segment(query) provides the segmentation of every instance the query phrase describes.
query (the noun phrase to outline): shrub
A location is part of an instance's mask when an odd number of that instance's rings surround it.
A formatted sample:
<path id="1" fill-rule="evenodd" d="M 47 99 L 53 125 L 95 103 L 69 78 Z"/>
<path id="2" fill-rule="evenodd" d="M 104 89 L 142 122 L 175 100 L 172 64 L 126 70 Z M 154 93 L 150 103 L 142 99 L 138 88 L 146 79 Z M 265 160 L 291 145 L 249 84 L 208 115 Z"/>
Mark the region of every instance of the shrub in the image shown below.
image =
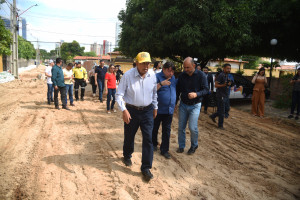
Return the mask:
<path id="1" fill-rule="evenodd" d="M 244 71 L 243 70 L 240 70 L 236 71 L 236 74 L 238 74 L 242 76 L 244 73 Z"/>
<path id="2" fill-rule="evenodd" d="M 274 102 L 273 106 L 276 108 L 289 108 L 291 105 L 292 97 L 292 93 L 293 87 L 290 83 L 291 78 L 292 80 L 293 74 L 288 74 L 286 75 L 282 75 L 280 78 L 280 82 L 282 86 L 283 89 L 281 94 L 277 96 Z"/>

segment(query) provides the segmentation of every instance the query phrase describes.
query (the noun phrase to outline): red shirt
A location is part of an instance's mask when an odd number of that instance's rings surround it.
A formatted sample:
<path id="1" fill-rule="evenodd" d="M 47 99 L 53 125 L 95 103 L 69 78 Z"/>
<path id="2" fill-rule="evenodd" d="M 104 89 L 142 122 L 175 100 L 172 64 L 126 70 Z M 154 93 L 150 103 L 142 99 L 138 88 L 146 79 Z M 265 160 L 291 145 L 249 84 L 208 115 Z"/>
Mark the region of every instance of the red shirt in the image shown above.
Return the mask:
<path id="1" fill-rule="evenodd" d="M 107 88 L 110 89 L 116 89 L 116 76 L 114 74 L 106 73 L 105 76 L 105 80 L 109 80 L 107 82 Z"/>

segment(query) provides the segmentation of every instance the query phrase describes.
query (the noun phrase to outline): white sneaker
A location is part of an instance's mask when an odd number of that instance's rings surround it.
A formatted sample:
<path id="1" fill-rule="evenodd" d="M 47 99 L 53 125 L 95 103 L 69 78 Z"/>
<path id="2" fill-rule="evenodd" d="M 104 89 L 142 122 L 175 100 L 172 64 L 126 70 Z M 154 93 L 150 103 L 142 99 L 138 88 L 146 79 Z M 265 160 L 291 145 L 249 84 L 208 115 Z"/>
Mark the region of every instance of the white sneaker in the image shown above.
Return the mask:
<path id="1" fill-rule="evenodd" d="M 93 94 L 93 98 L 94 97 L 97 95 Z"/>
<path id="2" fill-rule="evenodd" d="M 111 112 L 109 111 L 106 112 L 109 114 L 111 114 Z"/>
<path id="3" fill-rule="evenodd" d="M 115 114 L 117 112 L 115 108 L 113 111 Z"/>

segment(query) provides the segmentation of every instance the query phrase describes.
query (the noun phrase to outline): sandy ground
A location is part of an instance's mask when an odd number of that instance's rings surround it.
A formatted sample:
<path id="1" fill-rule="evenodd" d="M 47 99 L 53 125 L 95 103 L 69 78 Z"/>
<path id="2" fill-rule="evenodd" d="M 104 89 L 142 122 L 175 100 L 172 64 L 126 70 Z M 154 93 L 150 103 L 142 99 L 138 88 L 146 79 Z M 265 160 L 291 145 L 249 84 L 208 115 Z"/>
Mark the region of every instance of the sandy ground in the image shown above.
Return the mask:
<path id="1" fill-rule="evenodd" d="M 105 109 L 105 104 L 100 104 L 96 98 L 92 98 L 89 85 L 85 102 L 75 102 L 76 106 L 71 107 L 71 111 L 61 110 L 55 110 L 53 105 L 46 105 L 46 81 L 35 79 L 39 73 L 43 73 L 44 67 L 39 68 L 23 73 L 20 80 L 0 85 L 0 199 L 36 199 L 40 200 L 49 199 L 121 199 L 195 199 L 199 200 L 222 199 L 228 200 L 243 199 L 278 199 L 291 200 L 300 198 L 300 125 L 291 120 L 269 117 L 262 119 L 253 117 L 247 112 L 232 108 L 230 118 L 224 121 L 225 131 L 219 131 L 207 115 L 201 113 L 199 120 L 199 147 L 194 155 L 180 154 L 176 153 L 178 118 L 176 112 L 173 119 L 170 148 L 171 160 L 166 160 L 158 152 L 154 153 L 153 169 L 154 179 L 147 183 L 143 181 L 140 171 L 142 137 L 139 131 L 136 136 L 132 167 L 127 167 L 122 163 L 123 127 L 121 112 L 106 114 Z M 188 131 L 187 144 L 186 152 L 190 144 Z"/>

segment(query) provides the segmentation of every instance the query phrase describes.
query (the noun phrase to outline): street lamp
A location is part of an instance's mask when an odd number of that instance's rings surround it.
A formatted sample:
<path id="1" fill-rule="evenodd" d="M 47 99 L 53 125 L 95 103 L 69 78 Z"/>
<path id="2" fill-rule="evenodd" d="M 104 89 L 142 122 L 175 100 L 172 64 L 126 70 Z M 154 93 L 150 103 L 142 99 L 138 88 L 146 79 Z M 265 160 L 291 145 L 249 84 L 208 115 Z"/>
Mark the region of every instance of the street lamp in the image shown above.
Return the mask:
<path id="1" fill-rule="evenodd" d="M 270 42 L 270 43 L 272 47 L 271 58 L 270 72 L 269 85 L 269 89 L 271 86 L 272 73 L 273 65 L 273 58 L 274 48 L 276 44 L 277 46 L 277 39 L 272 39 Z"/>

